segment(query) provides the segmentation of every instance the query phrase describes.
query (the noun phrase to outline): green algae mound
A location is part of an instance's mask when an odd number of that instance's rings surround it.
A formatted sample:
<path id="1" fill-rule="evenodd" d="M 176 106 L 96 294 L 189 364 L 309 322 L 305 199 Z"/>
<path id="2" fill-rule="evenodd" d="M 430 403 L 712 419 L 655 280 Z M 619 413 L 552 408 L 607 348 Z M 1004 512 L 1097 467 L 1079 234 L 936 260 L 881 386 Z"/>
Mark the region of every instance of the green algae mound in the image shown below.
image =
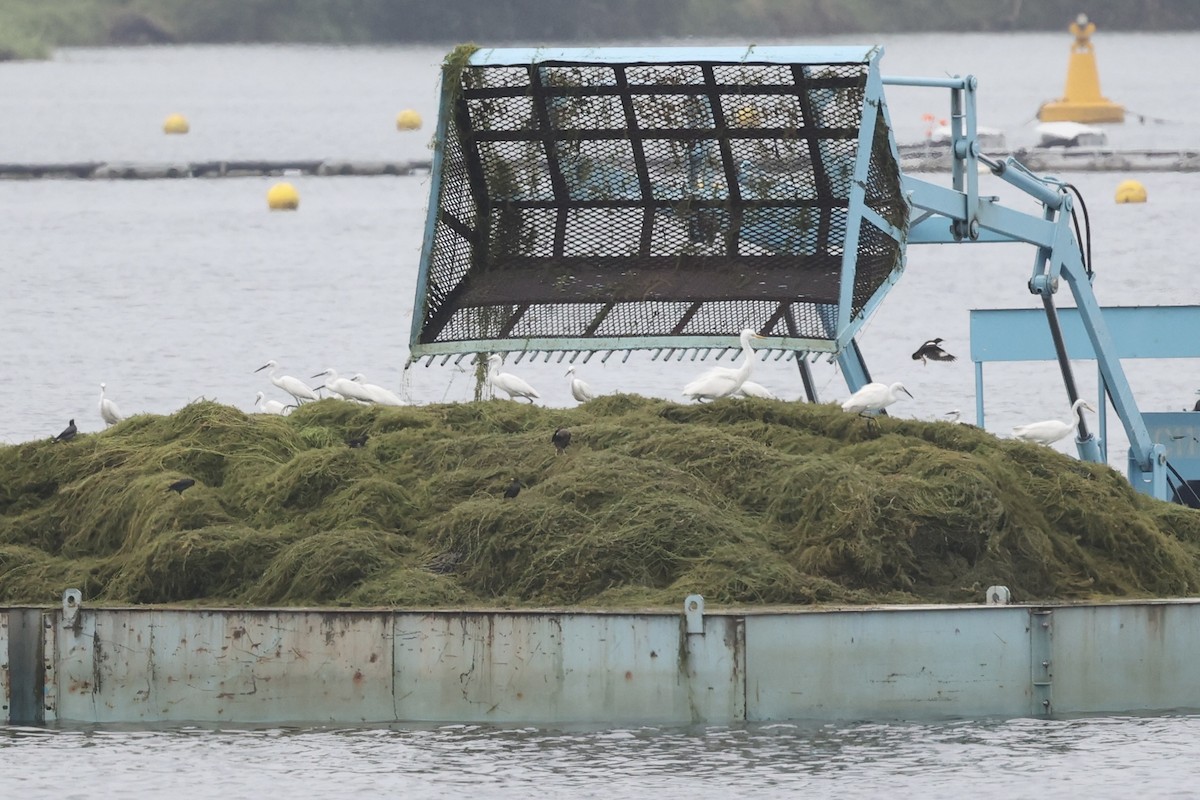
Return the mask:
<path id="1" fill-rule="evenodd" d="M 53 604 L 65 588 L 80 588 L 90 603 L 121 604 L 388 606 L 416 608 L 499 606 L 675 607 L 691 592 L 722 605 L 980 602 L 988 585 L 1005 584 L 1020 603 L 1191 595 L 1200 587 L 1200 512 L 1139 496 L 1116 471 L 962 425 L 882 418 L 876 433 L 835 406 L 746 399 L 688 405 L 618 394 L 565 410 L 501 401 L 417 407 L 366 407 L 332 399 L 306 405 L 287 417 L 252 415 L 212 402 L 196 402 L 169 416 L 143 415 L 68 442 L 40 441 L 0 448 L 0 603 Z M 549 438 L 559 425 L 572 431 L 571 445 L 559 456 Z M 180 494 L 166 488 L 182 476 L 197 482 Z M 502 496 L 514 476 L 524 487 L 515 499 Z M 346 444 L 366 434 L 365 447 Z"/>

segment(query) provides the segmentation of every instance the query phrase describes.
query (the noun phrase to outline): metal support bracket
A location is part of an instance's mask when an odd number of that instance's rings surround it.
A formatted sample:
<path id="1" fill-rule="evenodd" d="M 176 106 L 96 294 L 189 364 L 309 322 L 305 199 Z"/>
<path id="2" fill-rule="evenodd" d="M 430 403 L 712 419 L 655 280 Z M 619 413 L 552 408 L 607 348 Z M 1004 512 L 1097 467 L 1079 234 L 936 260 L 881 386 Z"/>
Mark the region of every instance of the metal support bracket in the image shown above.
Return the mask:
<path id="1" fill-rule="evenodd" d="M 686 630 L 688 635 L 704 635 L 704 601 L 703 596 L 696 594 L 686 596 L 684 604 L 684 609 L 686 620 Z"/>
<path id="2" fill-rule="evenodd" d="M 1031 677 L 1033 708 L 1033 715 L 1050 716 L 1053 712 L 1053 701 L 1052 690 L 1053 666 L 1052 661 L 1053 611 L 1049 609 L 1032 609 L 1030 613 Z"/>
<path id="3" fill-rule="evenodd" d="M 68 589 L 63 591 L 62 600 L 62 627 L 79 633 L 82 626 L 82 618 L 80 612 L 82 605 L 82 592 L 77 589 Z"/>

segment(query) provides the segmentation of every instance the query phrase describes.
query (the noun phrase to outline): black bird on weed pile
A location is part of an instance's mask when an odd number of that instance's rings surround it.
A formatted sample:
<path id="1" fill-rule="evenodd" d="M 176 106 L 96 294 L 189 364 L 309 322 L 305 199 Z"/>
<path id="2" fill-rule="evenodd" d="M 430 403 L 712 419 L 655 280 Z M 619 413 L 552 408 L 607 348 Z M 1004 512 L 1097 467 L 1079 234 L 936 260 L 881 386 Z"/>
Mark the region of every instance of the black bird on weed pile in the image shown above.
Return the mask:
<path id="1" fill-rule="evenodd" d="M 181 495 L 187 489 L 194 485 L 196 481 L 190 478 L 183 478 L 172 483 L 167 487 L 168 491 L 174 491 Z"/>
<path id="2" fill-rule="evenodd" d="M 941 338 L 935 338 L 924 342 L 912 356 L 912 360 L 920 360 L 924 364 L 929 360 L 949 362 L 955 361 L 956 357 L 944 350 L 939 344 L 944 340 Z"/>
<path id="3" fill-rule="evenodd" d="M 360 448 L 365 447 L 368 439 L 368 434 L 364 432 L 361 436 L 348 438 L 347 443 L 350 448 Z"/>
<path id="4" fill-rule="evenodd" d="M 507 487 L 504 493 L 504 498 L 507 499 L 515 498 L 519 493 L 522 487 L 521 483 L 518 478 L 514 478 Z"/>
<path id="5" fill-rule="evenodd" d="M 54 439 L 57 441 L 68 441 L 74 438 L 77 433 L 77 428 L 73 419 L 70 419 L 68 426 Z"/>
<path id="6" fill-rule="evenodd" d="M 556 448 L 556 454 L 560 455 L 564 453 L 571 440 L 571 432 L 564 428 L 560 427 L 555 430 L 550 440 Z"/>

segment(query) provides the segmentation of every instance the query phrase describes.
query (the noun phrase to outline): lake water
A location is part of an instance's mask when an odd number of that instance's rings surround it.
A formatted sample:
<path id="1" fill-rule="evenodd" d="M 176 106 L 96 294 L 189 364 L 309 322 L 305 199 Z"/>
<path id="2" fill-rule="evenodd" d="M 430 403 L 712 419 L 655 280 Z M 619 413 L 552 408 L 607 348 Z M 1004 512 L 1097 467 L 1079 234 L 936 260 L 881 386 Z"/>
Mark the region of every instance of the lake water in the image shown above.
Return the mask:
<path id="1" fill-rule="evenodd" d="M 729 727 L 574 730 L 470 726 L 334 728 L 271 728 L 63 729 L 0 728 L 0 790 L 13 799 L 156 798 L 175 796 L 198 800 L 260 800 L 264 797 L 313 798 L 385 797 L 424 798 L 488 797 L 654 798 L 689 800 L 746 797 L 912 798 L 958 800 L 971 797 L 1068 798 L 1194 798 L 1200 716 L 1151 717 L 1101 717 L 1071 720 L 956 721 L 940 723 L 770 724 Z"/>
<path id="2" fill-rule="evenodd" d="M 295 177 L 302 205 L 296 214 L 266 211 L 267 179 L 0 182 L 0 330 L 7 380 L 0 382 L 0 440 L 16 443 L 55 434 L 73 417 L 84 432 L 102 428 L 97 406 L 101 381 L 125 413 L 169 413 L 202 396 L 250 410 L 257 391 L 280 397 L 257 367 L 276 358 L 285 372 L 305 378 L 329 367 L 366 376 L 419 403 L 470 399 L 472 377 L 454 365 L 404 368 L 429 182 L 426 176 L 366 178 Z M 575 797 L 880 796 L 960 797 L 980 794 L 1055 797 L 1191 796 L 1199 718 L 1187 715 L 1082 719 L 574 731 L 464 727 L 329 729 L 0 729 L 0 797 L 218 797 L 391 795 L 524 797 L 536 792 Z M 425 159 L 436 110 L 437 68 L 446 48 L 194 47 L 64 51 L 48 62 L 0 64 L 0 160 L 10 162 L 120 160 L 147 162 L 249 158 Z M 904 382 L 916 397 L 893 406 L 896 415 L 930 418 L 975 405 L 967 320 L 970 308 L 1041 307 L 1026 288 L 1034 253 L 1013 244 L 911 247 L 906 273 L 859 338 L 875 380 Z M 1195 303 L 1191 231 L 1200 203 L 1200 174 L 1101 174 L 1067 175 L 1083 194 L 1091 217 L 1097 295 L 1105 305 Z M 1013 145 L 1033 143 L 1031 121 L 1040 103 L 1061 94 L 1070 37 L 1065 33 L 1044 35 L 855 37 L 821 42 L 883 43 L 885 75 L 978 75 L 982 124 L 1004 129 Z M 1159 124 L 1113 126 L 1109 139 L 1126 147 L 1193 148 L 1200 140 L 1200 110 L 1187 77 L 1200 35 L 1101 34 L 1096 39 L 1104 94 Z M 1067 401 L 1055 363 L 988 367 L 988 429 L 1001 433 L 1022 422 L 1066 415 Z M 665 365 L 639 355 L 578 368 L 595 389 L 673 398 L 702 365 L 688 361 Z M 1137 401 L 1145 411 L 1191 408 L 1200 379 L 1196 363 L 1126 363 Z M 944 91 L 889 90 L 892 119 L 900 141 L 919 140 L 923 114 L 949 111 Z M 563 363 L 510 363 L 553 406 L 571 404 Z M 789 400 L 803 395 L 793 363 L 769 361 L 757 367 L 755 378 Z M 922 366 L 909 358 L 918 343 L 938 335 L 959 362 Z M 813 365 L 823 401 L 845 398 L 845 383 L 831 364 Z M 1147 185 L 1148 204 L 1117 205 L 1115 187 L 1129 177 Z M 408 107 L 427 121 L 422 132 L 397 133 L 394 115 Z M 191 134 L 164 137 L 161 121 L 175 111 L 190 118 Z M 1087 362 L 1075 364 L 1082 393 L 1095 397 L 1095 369 Z M 1035 214 L 1036 209 L 1006 185 L 986 189 Z M 1111 427 L 1110 460 L 1123 468 L 1124 436 Z"/>

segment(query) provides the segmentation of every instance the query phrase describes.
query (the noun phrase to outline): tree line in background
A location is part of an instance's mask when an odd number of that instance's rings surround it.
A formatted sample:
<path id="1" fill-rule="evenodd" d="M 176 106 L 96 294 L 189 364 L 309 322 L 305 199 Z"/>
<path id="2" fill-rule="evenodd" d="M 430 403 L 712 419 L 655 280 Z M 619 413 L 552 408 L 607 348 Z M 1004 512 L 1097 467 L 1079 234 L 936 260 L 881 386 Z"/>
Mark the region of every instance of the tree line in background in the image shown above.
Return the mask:
<path id="1" fill-rule="evenodd" d="M 723 37 L 752 41 L 810 37 L 844 33 L 888 33 L 926 31 L 1064 30 L 1079 12 L 1086 12 L 1101 30 L 1166 31 L 1200 29 L 1200 2 L 1182 0 L 7 0 L 0 4 L 0 56 L 31 57 L 30 47 L 45 52 L 57 46 L 92 46 L 179 42 L 184 43 L 442 43 L 527 44 L 658 40 L 683 37 Z"/>

